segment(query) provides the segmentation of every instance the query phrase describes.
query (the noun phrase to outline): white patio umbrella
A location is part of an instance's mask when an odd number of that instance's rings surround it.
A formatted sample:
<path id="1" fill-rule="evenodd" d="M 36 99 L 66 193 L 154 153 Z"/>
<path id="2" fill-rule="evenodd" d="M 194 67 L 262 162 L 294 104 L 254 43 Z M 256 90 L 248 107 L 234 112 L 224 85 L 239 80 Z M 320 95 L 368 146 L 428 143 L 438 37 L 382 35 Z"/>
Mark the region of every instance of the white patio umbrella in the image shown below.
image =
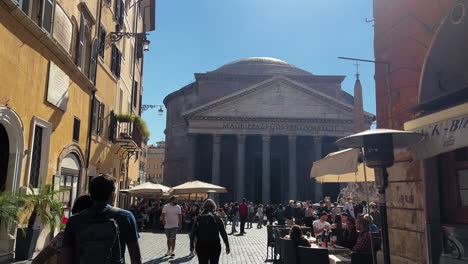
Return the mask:
<path id="1" fill-rule="evenodd" d="M 133 195 L 161 195 L 170 191 L 170 187 L 161 184 L 157 184 L 149 182 L 144 183 L 136 186 L 129 190 L 128 192 Z"/>
<path id="2" fill-rule="evenodd" d="M 175 194 L 184 194 L 203 193 L 227 193 L 227 189 L 223 187 L 208 183 L 200 181 L 190 181 L 183 184 L 176 186 L 171 189 L 171 192 Z"/>
<path id="3" fill-rule="evenodd" d="M 347 149 L 340 151 L 331 153 L 321 160 L 314 162 L 311 172 L 310 177 L 315 179 L 321 183 L 338 183 L 361 182 L 371 182 L 375 181 L 374 170 L 365 166 L 362 162 L 360 149 Z"/>

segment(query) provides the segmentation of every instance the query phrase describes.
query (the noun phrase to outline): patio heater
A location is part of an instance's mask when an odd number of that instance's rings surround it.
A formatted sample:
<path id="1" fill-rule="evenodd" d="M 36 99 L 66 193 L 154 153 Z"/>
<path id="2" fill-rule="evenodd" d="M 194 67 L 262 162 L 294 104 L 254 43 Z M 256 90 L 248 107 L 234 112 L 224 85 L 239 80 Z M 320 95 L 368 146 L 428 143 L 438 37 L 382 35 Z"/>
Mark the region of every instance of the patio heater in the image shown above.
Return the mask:
<path id="1" fill-rule="evenodd" d="M 390 256 L 388 230 L 386 200 L 385 194 L 388 183 L 388 175 L 387 168 L 393 166 L 394 162 L 394 149 L 406 148 L 420 141 L 424 137 L 420 134 L 412 132 L 387 129 L 374 129 L 365 131 L 339 139 L 335 144 L 340 147 L 349 148 L 358 148 L 363 149 L 363 158 L 367 166 L 374 169 L 375 173 L 375 181 L 379 195 L 379 199 L 378 203 L 381 216 L 383 250 L 384 264 L 390 264 Z"/>

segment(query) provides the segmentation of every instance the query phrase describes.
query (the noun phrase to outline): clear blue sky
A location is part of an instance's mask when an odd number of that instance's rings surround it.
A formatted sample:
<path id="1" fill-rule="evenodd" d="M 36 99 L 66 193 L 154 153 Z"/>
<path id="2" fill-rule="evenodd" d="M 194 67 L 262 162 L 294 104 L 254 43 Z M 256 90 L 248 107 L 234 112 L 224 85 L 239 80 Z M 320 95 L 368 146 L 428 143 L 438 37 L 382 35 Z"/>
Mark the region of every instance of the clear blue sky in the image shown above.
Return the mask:
<path id="1" fill-rule="evenodd" d="M 156 30 L 150 34 L 151 50 L 145 54 L 143 103 L 161 105 L 165 96 L 194 81 L 194 73 L 202 73 L 213 70 L 227 63 L 241 58 L 260 56 L 278 58 L 314 74 L 323 75 L 343 75 L 348 76 L 342 84 L 342 89 L 353 95 L 355 67 L 354 62 L 336 59 L 340 56 L 368 59 L 374 59 L 373 44 L 373 30 L 372 23 L 366 23 L 364 19 L 373 17 L 372 0 L 156 0 Z M 375 96 L 374 65 L 370 63 L 362 63 L 360 67 L 361 81 L 363 85 L 364 107 L 367 112 L 375 113 Z M 151 131 L 150 144 L 164 139 L 165 113 L 159 117 L 156 109 L 146 111 L 143 115 Z"/>

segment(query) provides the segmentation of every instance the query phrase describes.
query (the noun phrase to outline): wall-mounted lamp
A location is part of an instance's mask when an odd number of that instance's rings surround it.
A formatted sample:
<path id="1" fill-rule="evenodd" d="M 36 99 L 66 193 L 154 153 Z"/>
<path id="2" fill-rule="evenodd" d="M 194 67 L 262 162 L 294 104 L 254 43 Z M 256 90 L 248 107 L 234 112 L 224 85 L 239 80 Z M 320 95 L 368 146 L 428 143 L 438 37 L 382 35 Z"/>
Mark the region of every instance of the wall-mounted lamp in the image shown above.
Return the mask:
<path id="1" fill-rule="evenodd" d="M 163 115 L 164 111 L 163 107 L 165 106 L 159 105 L 142 105 L 141 112 L 143 112 L 149 109 L 153 109 L 154 108 L 159 107 L 158 111 L 158 115 L 161 116 Z"/>

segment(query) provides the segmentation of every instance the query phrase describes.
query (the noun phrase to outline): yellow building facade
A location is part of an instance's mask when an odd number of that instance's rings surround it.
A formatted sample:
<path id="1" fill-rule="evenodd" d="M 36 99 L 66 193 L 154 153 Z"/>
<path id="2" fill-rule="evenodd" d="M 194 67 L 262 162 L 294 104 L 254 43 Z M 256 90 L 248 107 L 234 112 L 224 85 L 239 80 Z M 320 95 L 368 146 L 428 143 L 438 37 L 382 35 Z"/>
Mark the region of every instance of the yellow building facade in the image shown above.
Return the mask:
<path id="1" fill-rule="evenodd" d="M 141 112 L 143 51 L 147 32 L 154 30 L 154 0 L 39 0 L 0 0 L 0 191 L 18 192 L 30 184 L 37 189 L 49 183 L 65 191 L 60 197 L 64 207 L 64 214 L 68 215 L 74 199 L 81 194 L 87 193 L 89 181 L 95 176 L 105 172 L 119 179 L 119 188 L 128 188 L 133 184 L 137 184 L 139 173 L 140 148 L 147 138 L 140 122 L 126 122 L 120 116 L 139 116 Z M 3 227 L 0 233 L 0 260 L 11 258 L 14 251 L 14 232 Z"/>
<path id="2" fill-rule="evenodd" d="M 164 170 L 165 148 L 165 141 L 161 141 L 154 145 L 150 145 L 147 147 L 146 154 L 147 159 L 146 162 L 146 170 L 147 180 L 155 183 L 162 184 L 164 180 Z"/>

